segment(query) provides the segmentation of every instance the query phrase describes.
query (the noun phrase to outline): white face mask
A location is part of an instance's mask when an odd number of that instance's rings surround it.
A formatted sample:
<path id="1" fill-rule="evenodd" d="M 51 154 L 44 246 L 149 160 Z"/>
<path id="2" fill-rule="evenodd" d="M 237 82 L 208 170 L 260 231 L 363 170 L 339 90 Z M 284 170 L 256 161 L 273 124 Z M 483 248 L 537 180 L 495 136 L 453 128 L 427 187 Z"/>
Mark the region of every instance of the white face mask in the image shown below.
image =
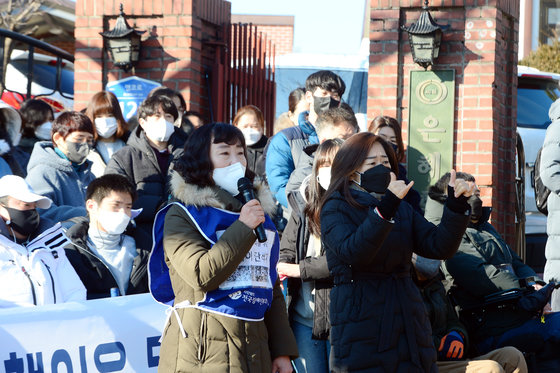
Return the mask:
<path id="1" fill-rule="evenodd" d="M 94 120 L 97 132 L 98 135 L 103 138 L 109 138 L 115 134 L 118 128 L 117 120 L 113 117 L 99 117 Z"/>
<path id="2" fill-rule="evenodd" d="M 162 115 L 159 119 L 151 118 L 147 120 L 143 126 L 143 128 L 148 138 L 153 141 L 167 142 L 172 134 L 174 133 L 175 128 L 173 123 L 166 121 Z"/>
<path id="3" fill-rule="evenodd" d="M 110 234 L 122 234 L 125 230 L 131 219 L 127 214 L 121 211 L 116 212 L 99 209 L 98 212 L 98 221 L 105 231 Z"/>
<path id="4" fill-rule="evenodd" d="M 331 167 L 322 167 L 318 169 L 318 179 L 319 183 L 324 190 L 327 190 L 330 184 L 331 176 Z"/>
<path id="5" fill-rule="evenodd" d="M 213 169 L 213 178 L 215 183 L 223 189 L 227 191 L 234 196 L 239 194 L 237 184 L 239 179 L 245 176 L 246 167 L 239 162 L 234 164 L 227 167 Z"/>
<path id="6" fill-rule="evenodd" d="M 245 139 L 246 145 L 249 146 L 253 145 L 258 142 L 261 138 L 263 134 L 258 130 L 252 127 L 242 128 L 241 130 Z"/>
<path id="7" fill-rule="evenodd" d="M 36 128 L 34 132 L 36 137 L 40 139 L 41 140 L 51 140 L 51 136 L 52 122 L 49 121 L 42 124 Z"/>

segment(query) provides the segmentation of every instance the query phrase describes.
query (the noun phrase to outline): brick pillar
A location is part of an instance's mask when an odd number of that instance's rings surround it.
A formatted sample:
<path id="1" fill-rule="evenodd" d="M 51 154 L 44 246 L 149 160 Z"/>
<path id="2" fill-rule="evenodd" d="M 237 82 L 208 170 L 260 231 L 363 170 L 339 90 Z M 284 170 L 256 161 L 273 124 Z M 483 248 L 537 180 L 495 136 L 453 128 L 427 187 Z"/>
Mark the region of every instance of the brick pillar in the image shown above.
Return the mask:
<path id="1" fill-rule="evenodd" d="M 455 132 L 453 165 L 456 169 L 474 174 L 481 189 L 484 205 L 493 207 L 492 222 L 509 243 L 513 245 L 515 232 L 515 166 L 516 102 L 512 102 L 512 97 L 516 97 L 517 81 L 517 57 L 519 0 L 438 0 L 430 2 L 430 12 L 438 24 L 449 24 L 451 29 L 444 33 L 440 54 L 433 69 L 454 69 L 456 82 L 454 126 Z M 402 122 L 404 140 L 408 139 L 408 107 L 410 71 L 423 68 L 413 63 L 407 34 L 399 29 L 401 25 L 409 25 L 418 20 L 423 0 L 370 0 L 370 57 L 368 101 L 368 120 L 380 114 L 394 116 Z"/>
<path id="2" fill-rule="evenodd" d="M 119 12 L 120 1 L 106 0 L 76 0 L 76 11 L 75 98 L 74 109 L 79 110 L 87 106 L 89 100 L 93 94 L 103 89 L 107 83 L 134 75 L 155 81 L 170 88 L 181 91 L 187 102 L 187 109 L 199 111 L 205 115 L 209 114 L 208 87 L 206 77 L 216 52 L 215 42 L 221 43 L 224 39 L 223 28 L 230 23 L 230 3 L 224 0 L 122 0 L 127 21 L 133 27 L 146 31 L 142 38 L 142 48 L 140 60 L 136 67 L 127 73 L 113 66 L 108 54 L 103 48 L 103 40 L 99 33 L 113 28 Z"/>

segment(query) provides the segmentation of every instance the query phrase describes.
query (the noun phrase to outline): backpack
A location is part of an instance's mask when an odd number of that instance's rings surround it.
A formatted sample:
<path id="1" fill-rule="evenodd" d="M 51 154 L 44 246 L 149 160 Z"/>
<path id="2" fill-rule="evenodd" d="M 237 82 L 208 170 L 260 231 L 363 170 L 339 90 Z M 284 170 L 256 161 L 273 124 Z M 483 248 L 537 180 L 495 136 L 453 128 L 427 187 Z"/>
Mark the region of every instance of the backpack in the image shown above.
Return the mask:
<path id="1" fill-rule="evenodd" d="M 542 147 L 538 153 L 534 164 L 533 179 L 535 198 L 536 206 L 539 211 L 545 215 L 548 215 L 547 203 L 548 197 L 550 194 L 550 190 L 544 185 L 540 176 L 540 163 L 541 159 Z"/>

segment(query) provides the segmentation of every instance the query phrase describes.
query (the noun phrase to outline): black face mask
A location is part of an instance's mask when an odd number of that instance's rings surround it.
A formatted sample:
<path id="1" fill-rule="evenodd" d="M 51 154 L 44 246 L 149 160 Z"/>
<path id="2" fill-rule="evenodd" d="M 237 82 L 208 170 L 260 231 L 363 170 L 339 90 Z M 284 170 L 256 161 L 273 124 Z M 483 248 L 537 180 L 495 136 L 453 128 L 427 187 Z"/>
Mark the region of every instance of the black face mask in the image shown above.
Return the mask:
<path id="1" fill-rule="evenodd" d="M 69 141 L 66 141 L 67 151 L 66 155 L 69 160 L 74 163 L 80 165 L 84 163 L 89 153 L 91 148 L 88 143 L 77 143 Z"/>
<path id="2" fill-rule="evenodd" d="M 396 155 L 398 152 L 398 145 L 391 142 L 388 142 L 391 146 L 393 149 Z"/>
<path id="3" fill-rule="evenodd" d="M 4 206 L 4 207 L 8 212 L 10 216 L 9 225 L 12 229 L 18 233 L 27 237 L 31 236 L 38 228 L 40 223 L 40 218 L 38 213 L 36 209 L 26 210 L 22 211 Z"/>
<path id="4" fill-rule="evenodd" d="M 316 114 L 319 115 L 321 114 L 330 108 L 337 107 L 340 105 L 340 101 L 336 100 L 330 96 L 323 97 L 319 97 L 313 96 L 313 107 Z"/>
<path id="5" fill-rule="evenodd" d="M 477 222 L 481 219 L 482 215 L 482 200 L 478 197 L 475 195 L 470 196 L 467 201 L 471 208 L 471 221 L 475 221 Z"/>
<path id="6" fill-rule="evenodd" d="M 391 180 L 391 175 L 390 177 L 391 170 L 383 165 L 379 164 L 364 172 L 360 174 L 360 181 L 359 185 L 369 193 L 375 192 L 376 193 L 385 193 L 389 184 Z"/>

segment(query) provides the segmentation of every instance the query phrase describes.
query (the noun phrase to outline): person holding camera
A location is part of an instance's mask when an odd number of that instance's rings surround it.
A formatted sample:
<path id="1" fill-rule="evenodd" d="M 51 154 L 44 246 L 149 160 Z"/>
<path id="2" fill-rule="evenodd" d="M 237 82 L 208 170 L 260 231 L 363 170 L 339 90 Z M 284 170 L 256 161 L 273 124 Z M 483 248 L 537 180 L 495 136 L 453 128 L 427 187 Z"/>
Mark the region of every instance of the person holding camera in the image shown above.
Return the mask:
<path id="1" fill-rule="evenodd" d="M 334 287 L 331 292 L 330 314 L 331 328 L 331 372 L 361 371 L 412 372 L 436 372 L 436 354 L 432 340 L 429 321 L 418 289 L 410 277 L 412 252 L 435 259 L 451 257 L 459 246 L 469 219 L 469 206 L 466 201 L 473 189 L 463 180 L 452 178 L 449 183 L 450 196 L 446 204 L 445 217 L 439 227 L 427 221 L 407 203 L 400 203 L 414 183 L 397 180 L 398 164 L 393 148 L 379 136 L 364 131 L 346 140 L 334 158 L 331 169 L 331 182 L 324 196 L 320 215 L 321 239 L 325 249 L 328 267 L 334 278 Z"/>
<path id="2" fill-rule="evenodd" d="M 513 346 L 526 353 L 535 354 L 539 372 L 560 372 L 560 313 L 548 313 L 549 309 L 544 310 L 545 314 L 540 317 L 547 300 L 535 301 L 543 292 L 537 293 L 545 284 L 528 265 L 524 264 L 517 254 L 509 247 L 501 236 L 488 221 L 492 208 L 482 206 L 480 192 L 472 175 L 458 172 L 457 176 L 467 181 L 474 189 L 475 193 L 468 200 L 472 210 L 469 225 L 463 237 L 462 242 L 456 254 L 442 263 L 442 268 L 448 282 L 449 294 L 458 307 L 478 353 L 483 354 L 495 349 L 506 346 Z M 446 186 L 451 176 L 448 172 L 434 185 L 430 186 L 425 215 L 428 220 L 436 224 L 443 222 L 443 203 L 447 198 Z M 526 307 L 527 301 L 533 304 L 533 309 Z"/>
<path id="3" fill-rule="evenodd" d="M 154 245 L 149 264 L 151 292 L 157 300 L 172 306 L 162 337 L 158 372 L 191 372 L 195 371 L 292 373 L 291 359 L 298 355 L 296 342 L 289 325 L 285 303 L 279 285 L 276 269 L 279 253 L 278 235 L 268 215 L 275 206 L 268 188 L 257 187 L 258 198 L 246 202 L 238 189 L 238 181 L 242 178 L 254 179 L 254 173 L 247 168 L 246 148 L 243 133 L 231 124 L 214 123 L 200 127 L 191 134 L 185 146 L 184 153 L 176 162 L 171 181 L 173 202 L 158 212 L 154 225 Z M 259 230 L 262 224 L 266 236 L 257 243 L 254 232 Z"/>

